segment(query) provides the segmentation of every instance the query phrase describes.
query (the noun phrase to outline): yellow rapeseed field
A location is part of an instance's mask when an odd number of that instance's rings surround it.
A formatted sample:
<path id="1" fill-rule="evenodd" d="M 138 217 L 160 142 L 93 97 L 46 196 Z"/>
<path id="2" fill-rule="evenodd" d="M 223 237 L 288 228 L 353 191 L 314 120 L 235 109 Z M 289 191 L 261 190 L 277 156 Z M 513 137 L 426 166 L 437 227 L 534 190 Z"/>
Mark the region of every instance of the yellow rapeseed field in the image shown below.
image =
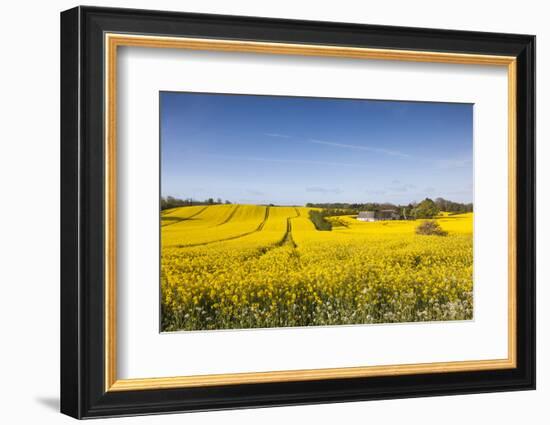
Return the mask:
<path id="1" fill-rule="evenodd" d="M 165 211 L 161 216 L 162 257 L 161 262 L 162 329 L 166 331 L 352 324 L 471 319 L 473 312 L 473 292 L 472 214 L 442 214 L 437 220 L 448 236 L 428 236 L 415 234 L 415 230 L 421 221 L 381 221 L 372 223 L 360 222 L 352 216 L 331 217 L 333 231 L 318 231 L 310 220 L 306 207 L 273 207 L 249 205 L 214 205 L 177 208 Z"/>

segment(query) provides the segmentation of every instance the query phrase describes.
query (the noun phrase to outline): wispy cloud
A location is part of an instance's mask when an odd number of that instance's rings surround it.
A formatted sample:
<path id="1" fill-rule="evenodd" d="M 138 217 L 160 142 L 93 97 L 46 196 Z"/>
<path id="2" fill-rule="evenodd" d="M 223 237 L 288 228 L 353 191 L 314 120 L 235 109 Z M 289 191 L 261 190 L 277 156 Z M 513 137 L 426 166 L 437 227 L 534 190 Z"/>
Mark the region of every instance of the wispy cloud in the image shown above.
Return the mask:
<path id="1" fill-rule="evenodd" d="M 310 143 L 328 146 L 345 149 L 349 149 L 356 150 L 372 152 L 377 153 L 404 158 L 411 158 L 411 155 L 398 151 L 385 149 L 383 148 L 378 148 L 369 146 L 349 144 L 339 143 L 314 139 L 310 139 L 309 142 Z"/>
<path id="2" fill-rule="evenodd" d="M 282 138 L 287 139 L 291 138 L 291 136 L 285 134 L 275 133 L 264 133 L 265 136 L 278 138 Z"/>
<path id="3" fill-rule="evenodd" d="M 435 160 L 435 165 L 439 168 L 444 169 L 463 168 L 468 167 L 472 164 L 472 160 L 468 158 L 469 159 L 443 159 Z"/>
<path id="4" fill-rule="evenodd" d="M 448 194 L 453 196 L 456 195 L 472 195 L 473 193 L 473 188 L 471 187 L 465 187 L 461 189 L 458 189 L 460 188 L 453 190 L 447 192 Z"/>
<path id="5" fill-rule="evenodd" d="M 314 187 L 313 187 L 309 187 L 305 189 L 307 190 L 305 191 L 310 192 L 325 193 L 338 194 L 342 193 L 342 190 L 337 188 Z"/>
<path id="6" fill-rule="evenodd" d="M 247 193 L 251 195 L 257 196 L 261 196 L 265 195 L 265 193 L 260 191 L 249 189 L 250 190 L 246 190 L 246 194 Z"/>
<path id="7" fill-rule="evenodd" d="M 293 164 L 298 164 L 321 165 L 328 166 L 343 167 L 364 168 L 364 164 L 342 163 L 338 162 L 322 161 L 299 159 L 283 159 L 275 158 L 253 157 L 241 156 L 219 155 L 208 155 L 208 157 L 212 157 L 224 159 L 235 160 L 247 161 L 266 162 L 276 163 Z"/>
<path id="8" fill-rule="evenodd" d="M 391 192 L 396 192 L 401 193 L 406 192 L 412 189 L 414 189 L 417 187 L 413 184 L 402 184 L 395 185 L 395 184 L 391 186 L 387 189 Z M 399 182 L 395 180 L 394 180 L 394 182 Z"/>
<path id="9" fill-rule="evenodd" d="M 368 189 L 364 192 L 370 195 L 382 195 L 386 194 L 386 192 L 385 190 L 373 189 Z"/>

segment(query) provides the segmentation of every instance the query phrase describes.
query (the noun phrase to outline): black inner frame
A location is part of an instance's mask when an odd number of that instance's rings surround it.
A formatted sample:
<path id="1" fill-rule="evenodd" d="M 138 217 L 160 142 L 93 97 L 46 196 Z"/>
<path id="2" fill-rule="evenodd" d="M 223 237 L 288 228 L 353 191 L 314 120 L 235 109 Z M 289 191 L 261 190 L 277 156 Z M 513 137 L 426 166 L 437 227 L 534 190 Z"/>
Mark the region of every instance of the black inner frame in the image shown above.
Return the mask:
<path id="1" fill-rule="evenodd" d="M 78 7 L 61 13 L 61 335 L 61 411 L 73 417 L 82 418 L 283 405 L 288 405 L 533 389 L 535 385 L 535 42 L 535 36 L 305 21 L 106 8 Z M 105 392 L 104 387 L 104 145 L 104 36 L 106 32 L 345 46 L 515 56 L 517 60 L 517 363 L 516 369 L 339 379 L 137 391 Z"/>

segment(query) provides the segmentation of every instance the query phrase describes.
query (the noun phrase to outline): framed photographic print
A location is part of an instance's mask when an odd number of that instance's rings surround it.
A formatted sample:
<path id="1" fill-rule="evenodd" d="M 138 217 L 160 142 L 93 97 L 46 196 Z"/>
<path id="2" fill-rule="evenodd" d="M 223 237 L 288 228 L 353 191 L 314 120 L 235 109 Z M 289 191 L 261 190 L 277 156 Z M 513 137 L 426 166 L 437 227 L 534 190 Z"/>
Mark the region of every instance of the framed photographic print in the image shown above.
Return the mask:
<path id="1" fill-rule="evenodd" d="M 534 36 L 120 9 L 78 7 L 61 13 L 61 187 L 62 199 L 61 358 L 61 412 L 79 418 L 532 389 L 535 385 L 535 267 Z"/>

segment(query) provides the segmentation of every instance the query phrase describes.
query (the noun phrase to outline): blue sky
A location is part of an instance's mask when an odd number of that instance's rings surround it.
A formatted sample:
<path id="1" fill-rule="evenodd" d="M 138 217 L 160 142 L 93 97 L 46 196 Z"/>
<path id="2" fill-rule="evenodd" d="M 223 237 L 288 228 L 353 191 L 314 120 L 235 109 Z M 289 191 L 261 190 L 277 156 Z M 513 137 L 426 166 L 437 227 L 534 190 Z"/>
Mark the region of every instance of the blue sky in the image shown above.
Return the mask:
<path id="1" fill-rule="evenodd" d="M 460 202 L 473 202 L 473 104 L 464 104 L 291 97 L 161 92 L 161 194 L 183 198 L 205 199 L 209 197 L 227 199 L 234 203 L 265 203 L 302 205 L 308 202 L 381 202 L 408 203 L 430 197 L 441 197 Z"/>

